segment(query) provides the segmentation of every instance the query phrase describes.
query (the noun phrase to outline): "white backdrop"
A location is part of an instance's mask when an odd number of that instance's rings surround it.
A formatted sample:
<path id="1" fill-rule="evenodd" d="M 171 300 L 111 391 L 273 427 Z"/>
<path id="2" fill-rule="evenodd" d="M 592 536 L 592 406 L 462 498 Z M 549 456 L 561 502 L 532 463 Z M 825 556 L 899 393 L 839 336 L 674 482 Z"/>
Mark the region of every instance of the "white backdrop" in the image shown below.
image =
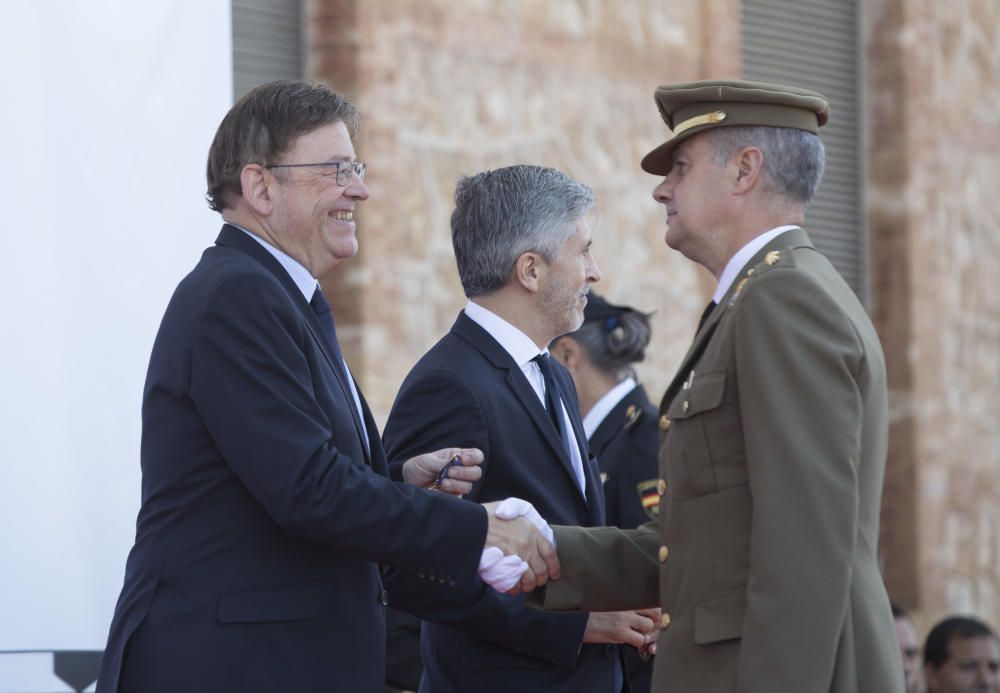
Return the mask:
<path id="1" fill-rule="evenodd" d="M 4 259 L 0 280 L 0 365 L 3 383 L 0 418 L 0 649 L 102 649 L 132 540 L 139 495 L 140 399 L 146 364 L 156 328 L 173 288 L 215 238 L 220 220 L 203 202 L 205 157 L 212 136 L 232 97 L 230 2 L 226 0 L 3 0 L 0 4 L 0 65 L 4 65 L 0 102 L 0 200 L 0 242 Z M 16 690 L 15 673 L 0 655 L 0 690 Z"/>

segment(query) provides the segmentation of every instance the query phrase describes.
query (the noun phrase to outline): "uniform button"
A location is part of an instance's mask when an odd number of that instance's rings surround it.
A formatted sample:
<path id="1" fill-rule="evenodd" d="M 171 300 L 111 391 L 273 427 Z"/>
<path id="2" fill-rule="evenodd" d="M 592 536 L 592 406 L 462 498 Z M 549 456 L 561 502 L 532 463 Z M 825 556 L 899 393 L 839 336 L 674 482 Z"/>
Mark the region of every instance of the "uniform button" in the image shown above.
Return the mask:
<path id="1" fill-rule="evenodd" d="M 455 586 L 456 582 L 455 578 L 452 576 L 448 576 L 447 583 L 450 586 Z"/>
<path id="2" fill-rule="evenodd" d="M 666 431 L 672 426 L 672 422 L 666 415 L 662 415 L 659 421 L 660 431 Z"/>
<path id="3" fill-rule="evenodd" d="M 659 562 L 662 563 L 666 561 L 669 554 L 669 550 L 667 546 L 661 546 L 659 550 Z"/>
<path id="4" fill-rule="evenodd" d="M 687 413 L 689 409 L 689 402 L 690 401 L 686 400 L 683 403 L 683 413 Z"/>
<path id="5" fill-rule="evenodd" d="M 387 591 L 383 589 L 380 594 L 380 603 L 384 606 L 388 606 L 389 602 Z"/>
<path id="6" fill-rule="evenodd" d="M 666 493 L 667 485 L 665 481 L 662 478 L 657 481 L 657 491 L 660 496 L 662 496 Z"/>
<path id="7" fill-rule="evenodd" d="M 421 568 L 417 570 L 417 574 L 418 578 L 423 579 L 426 577 L 426 570 L 423 568 Z"/>
<path id="8" fill-rule="evenodd" d="M 665 630 L 670 625 L 671 619 L 669 613 L 663 611 L 661 618 L 660 630 Z"/>
<path id="9" fill-rule="evenodd" d="M 446 582 L 446 578 L 444 574 L 439 574 L 437 578 L 437 581 L 441 584 L 445 584 Z"/>

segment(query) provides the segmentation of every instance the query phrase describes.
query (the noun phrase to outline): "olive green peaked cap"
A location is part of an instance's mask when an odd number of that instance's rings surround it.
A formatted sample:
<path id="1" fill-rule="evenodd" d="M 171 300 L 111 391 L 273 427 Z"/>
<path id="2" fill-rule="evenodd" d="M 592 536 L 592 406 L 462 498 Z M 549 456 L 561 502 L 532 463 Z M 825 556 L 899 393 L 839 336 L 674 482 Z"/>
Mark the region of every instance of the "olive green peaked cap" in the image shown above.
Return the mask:
<path id="1" fill-rule="evenodd" d="M 823 95 L 814 91 L 785 85 L 737 80 L 712 80 L 664 85 L 656 89 L 654 98 L 663 119 L 673 132 L 672 137 L 646 155 L 641 162 L 642 169 L 652 174 L 667 175 L 672 167 L 672 151 L 679 143 L 695 134 L 715 127 L 738 126 L 766 126 L 795 128 L 817 133 L 819 128 L 827 122 L 830 112 L 829 103 Z"/>

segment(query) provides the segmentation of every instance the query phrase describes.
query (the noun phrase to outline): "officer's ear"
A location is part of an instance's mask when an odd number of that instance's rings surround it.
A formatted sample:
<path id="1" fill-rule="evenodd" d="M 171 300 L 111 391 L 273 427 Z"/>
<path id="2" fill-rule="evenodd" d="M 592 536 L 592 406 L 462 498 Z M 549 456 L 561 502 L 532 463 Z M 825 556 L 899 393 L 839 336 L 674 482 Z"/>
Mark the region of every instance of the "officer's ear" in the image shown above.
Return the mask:
<path id="1" fill-rule="evenodd" d="M 563 336 L 556 339 L 550 346 L 550 353 L 572 373 L 576 370 L 580 363 L 581 355 L 581 348 L 578 342 L 570 336 Z"/>
<path id="2" fill-rule="evenodd" d="M 753 190 L 758 184 L 761 178 L 764 158 L 763 153 L 758 147 L 750 146 L 744 148 L 734 156 L 733 162 L 735 170 L 734 194 L 745 194 Z"/>

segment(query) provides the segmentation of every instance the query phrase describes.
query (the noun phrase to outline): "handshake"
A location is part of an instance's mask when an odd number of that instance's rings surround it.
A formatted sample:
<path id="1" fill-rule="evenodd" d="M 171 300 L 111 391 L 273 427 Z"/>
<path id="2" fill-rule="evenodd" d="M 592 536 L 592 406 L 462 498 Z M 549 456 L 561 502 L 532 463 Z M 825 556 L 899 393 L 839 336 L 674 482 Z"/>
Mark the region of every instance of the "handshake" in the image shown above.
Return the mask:
<path id="1" fill-rule="evenodd" d="M 481 579 L 498 591 L 510 594 L 530 591 L 545 584 L 550 579 L 559 579 L 560 567 L 556 552 L 554 535 L 550 527 L 529 502 L 518 498 L 509 498 L 503 501 L 483 504 L 488 514 L 488 529 L 484 548 L 478 570 Z"/>
<path id="2" fill-rule="evenodd" d="M 489 521 L 487 535 L 478 571 L 484 581 L 498 591 L 513 594 L 528 592 L 552 579 L 558 579 L 560 572 L 553 531 L 529 502 L 516 498 L 501 501 L 483 504 L 488 514 Z M 423 488 L 440 491 L 458 497 L 470 492 L 482 473 L 483 453 L 475 448 L 448 448 L 410 458 L 402 467 L 402 474 L 405 481 Z"/>

